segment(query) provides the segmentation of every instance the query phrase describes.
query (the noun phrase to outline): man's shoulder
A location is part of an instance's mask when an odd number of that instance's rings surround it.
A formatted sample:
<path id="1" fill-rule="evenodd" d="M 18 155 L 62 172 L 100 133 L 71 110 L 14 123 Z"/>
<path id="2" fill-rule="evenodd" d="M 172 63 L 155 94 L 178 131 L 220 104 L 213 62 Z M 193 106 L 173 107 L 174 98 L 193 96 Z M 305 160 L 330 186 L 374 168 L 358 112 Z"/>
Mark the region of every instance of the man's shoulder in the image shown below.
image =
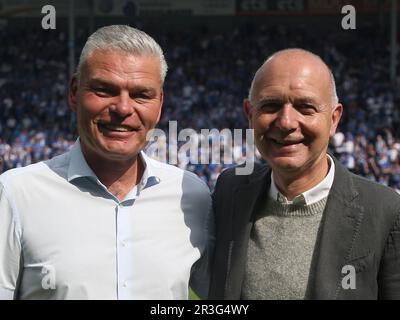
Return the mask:
<path id="1" fill-rule="evenodd" d="M 205 182 L 202 180 L 195 174 L 191 172 L 166 163 L 161 162 L 157 160 L 151 158 L 147 158 L 146 161 L 149 161 L 156 175 L 161 177 L 165 181 L 172 179 L 178 179 L 182 184 L 182 188 L 186 190 L 190 189 L 191 190 L 196 190 L 196 191 L 209 193 L 209 189 Z"/>
<path id="2" fill-rule="evenodd" d="M 372 197 L 381 201 L 389 201 L 394 203 L 398 203 L 400 206 L 400 195 L 389 187 L 370 180 L 364 177 L 351 173 L 349 173 L 352 178 L 354 184 L 359 193 L 366 197 Z"/>
<path id="3" fill-rule="evenodd" d="M 12 185 L 15 187 L 19 185 L 27 186 L 35 180 L 40 179 L 53 174 L 59 171 L 65 171 L 68 163 L 68 152 L 48 160 L 35 163 L 24 167 L 14 168 L 9 170 L 5 172 L 0 175 L 0 183 L 4 186 L 8 186 Z"/>
<path id="4" fill-rule="evenodd" d="M 218 178 L 219 183 L 227 183 L 231 184 L 232 183 L 234 184 L 243 183 L 255 178 L 259 177 L 264 174 L 270 169 L 268 165 L 263 163 L 254 163 L 254 166 L 252 172 L 248 174 L 240 174 L 238 170 L 239 169 L 243 167 L 245 165 L 240 165 L 227 168 L 223 170 Z"/>
<path id="5" fill-rule="evenodd" d="M 353 186 L 357 193 L 355 200 L 357 207 L 357 211 L 362 209 L 363 215 L 363 220 L 370 222 L 362 224 L 366 227 L 370 224 L 374 226 L 375 230 L 384 231 L 385 236 L 391 230 L 400 230 L 400 195 L 392 189 L 384 185 L 369 180 L 364 177 L 349 173 Z"/>
<path id="6" fill-rule="evenodd" d="M 153 171 L 154 175 L 160 178 L 161 182 L 158 186 L 160 192 L 168 194 L 168 199 L 171 201 L 179 201 L 179 205 L 182 209 L 185 215 L 193 215 L 200 219 L 206 219 L 210 213 L 211 203 L 211 195 L 210 190 L 206 183 L 195 174 L 172 165 L 168 164 L 152 159 L 146 159 L 149 163 Z"/>
<path id="7" fill-rule="evenodd" d="M 0 182 L 4 184 L 8 182 L 9 181 L 14 181 L 22 179 L 25 179 L 26 177 L 38 172 L 45 170 L 44 162 L 38 162 L 38 163 L 27 165 L 29 166 L 14 168 L 9 170 L 5 172 L 0 175 Z"/>

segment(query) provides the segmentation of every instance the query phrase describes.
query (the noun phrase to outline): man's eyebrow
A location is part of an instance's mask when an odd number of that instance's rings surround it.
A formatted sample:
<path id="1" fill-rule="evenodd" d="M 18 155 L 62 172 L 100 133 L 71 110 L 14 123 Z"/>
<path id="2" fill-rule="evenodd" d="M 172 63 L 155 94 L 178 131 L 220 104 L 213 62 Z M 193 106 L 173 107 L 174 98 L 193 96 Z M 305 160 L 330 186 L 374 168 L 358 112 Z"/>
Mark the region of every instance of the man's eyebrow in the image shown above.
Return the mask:
<path id="1" fill-rule="evenodd" d="M 107 86 L 116 87 L 116 85 L 109 81 L 105 79 L 101 78 L 91 78 L 93 79 L 89 79 L 88 83 L 93 85 L 94 84 Z"/>
<path id="2" fill-rule="evenodd" d="M 284 99 L 282 97 L 274 96 L 263 96 L 265 97 L 261 97 L 256 103 L 256 105 L 260 106 L 264 105 L 268 103 L 283 103 Z"/>
<path id="3" fill-rule="evenodd" d="M 257 104 L 260 105 L 267 103 L 272 103 L 270 102 L 277 103 L 282 103 L 286 101 L 287 99 L 282 97 L 276 96 L 264 96 L 266 97 L 262 97 L 258 100 Z M 313 97 L 309 96 L 304 96 L 306 97 L 302 97 L 294 98 L 294 103 L 307 103 L 318 104 L 317 100 Z"/>
<path id="4" fill-rule="evenodd" d="M 156 89 L 152 87 L 140 85 L 136 86 L 135 86 L 133 91 L 137 91 L 151 93 L 156 93 Z"/>
<path id="5" fill-rule="evenodd" d="M 305 103 L 318 104 L 318 103 L 315 98 L 311 97 L 307 97 L 309 96 L 305 97 L 301 97 L 297 98 L 294 99 L 295 103 Z"/>

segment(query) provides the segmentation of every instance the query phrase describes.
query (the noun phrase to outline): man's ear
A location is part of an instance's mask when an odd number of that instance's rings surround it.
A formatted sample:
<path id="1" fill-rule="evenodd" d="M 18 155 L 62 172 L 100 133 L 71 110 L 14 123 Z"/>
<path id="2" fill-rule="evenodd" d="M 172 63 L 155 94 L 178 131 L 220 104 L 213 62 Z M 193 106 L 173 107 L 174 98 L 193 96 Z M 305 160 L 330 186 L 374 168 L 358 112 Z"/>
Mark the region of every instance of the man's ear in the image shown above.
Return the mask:
<path id="1" fill-rule="evenodd" d="M 160 104 L 159 111 L 157 119 L 157 123 L 159 122 L 161 115 L 163 104 L 163 99 L 164 97 L 163 90 L 161 90 L 160 97 Z"/>
<path id="2" fill-rule="evenodd" d="M 249 128 L 253 128 L 252 123 L 252 119 L 253 111 L 254 111 L 249 99 L 247 97 L 243 102 L 243 110 L 249 122 Z"/>
<path id="3" fill-rule="evenodd" d="M 77 111 L 77 101 L 78 81 L 78 77 L 75 73 L 71 78 L 69 82 L 68 102 L 70 108 L 75 112 Z"/>
<path id="4" fill-rule="evenodd" d="M 332 112 L 332 124 L 330 132 L 330 137 L 331 137 L 335 134 L 340 120 L 343 113 L 343 108 L 342 104 L 339 104 L 335 106 Z"/>

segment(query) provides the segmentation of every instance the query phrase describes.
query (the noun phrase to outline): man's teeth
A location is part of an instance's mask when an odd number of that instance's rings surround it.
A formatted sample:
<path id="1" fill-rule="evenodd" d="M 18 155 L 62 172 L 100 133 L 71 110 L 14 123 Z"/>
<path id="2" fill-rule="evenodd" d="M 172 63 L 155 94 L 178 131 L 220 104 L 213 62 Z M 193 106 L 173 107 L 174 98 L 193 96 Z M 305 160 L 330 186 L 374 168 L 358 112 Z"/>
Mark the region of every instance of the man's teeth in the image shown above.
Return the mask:
<path id="1" fill-rule="evenodd" d="M 289 145 L 301 143 L 301 141 L 292 141 L 280 142 L 274 139 L 275 143 L 276 143 L 280 145 Z"/>
<path id="2" fill-rule="evenodd" d="M 102 126 L 106 128 L 108 130 L 122 132 L 126 132 L 131 131 L 131 129 L 127 127 L 118 125 L 108 124 L 102 124 Z"/>

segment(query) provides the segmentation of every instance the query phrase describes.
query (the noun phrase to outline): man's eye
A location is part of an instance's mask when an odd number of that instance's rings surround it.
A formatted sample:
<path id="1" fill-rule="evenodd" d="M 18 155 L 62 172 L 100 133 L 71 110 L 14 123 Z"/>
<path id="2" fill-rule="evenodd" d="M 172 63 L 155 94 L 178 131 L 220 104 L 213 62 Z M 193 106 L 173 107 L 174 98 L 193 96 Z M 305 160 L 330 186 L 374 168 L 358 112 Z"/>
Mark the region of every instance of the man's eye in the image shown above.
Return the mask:
<path id="1" fill-rule="evenodd" d="M 303 113 L 312 114 L 310 113 L 315 113 L 317 110 L 316 106 L 315 106 L 311 104 L 303 103 L 305 104 L 299 104 L 297 108 L 299 110 Z"/>
<path id="2" fill-rule="evenodd" d="M 154 97 L 150 94 L 143 92 L 137 92 L 139 93 L 134 93 L 132 96 L 132 98 L 140 102 L 144 102 L 149 100 L 153 98 Z"/>
<path id="3" fill-rule="evenodd" d="M 149 99 L 149 96 L 148 95 L 143 93 L 138 93 L 140 94 L 135 94 L 135 98 L 140 99 Z"/>
<path id="4" fill-rule="evenodd" d="M 266 111 L 270 111 L 268 112 L 275 111 L 276 111 L 280 109 L 282 104 L 277 102 L 269 102 L 262 104 L 260 107 L 261 110 Z"/>
<path id="5" fill-rule="evenodd" d="M 111 89 L 100 87 L 96 87 L 92 88 L 92 90 L 95 94 L 101 97 L 113 96 L 114 94 L 114 93 Z"/>

